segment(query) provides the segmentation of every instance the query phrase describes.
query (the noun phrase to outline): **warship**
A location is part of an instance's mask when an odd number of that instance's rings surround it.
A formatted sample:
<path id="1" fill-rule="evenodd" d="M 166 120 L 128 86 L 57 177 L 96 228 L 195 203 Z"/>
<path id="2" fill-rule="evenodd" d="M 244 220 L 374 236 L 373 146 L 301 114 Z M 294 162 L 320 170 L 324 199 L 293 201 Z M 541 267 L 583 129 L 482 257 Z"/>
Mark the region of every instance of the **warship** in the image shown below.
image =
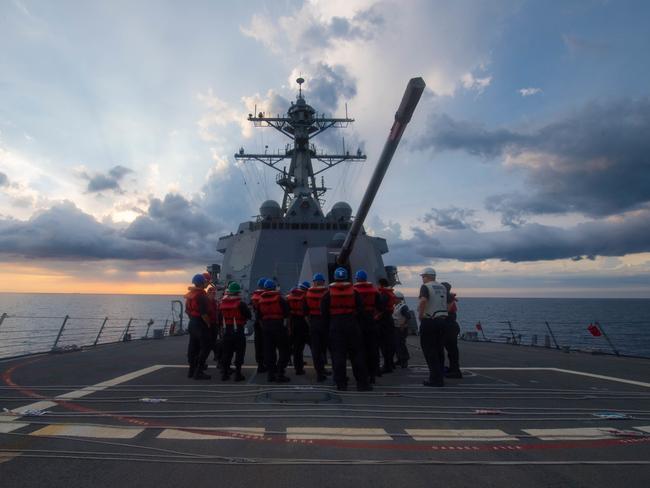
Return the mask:
<path id="1" fill-rule="evenodd" d="M 291 376 L 290 384 L 268 384 L 264 375 L 257 375 L 252 346 L 248 346 L 244 369 L 246 382 L 198 381 L 186 378 L 187 337 L 159 329 L 153 340 L 130 340 L 135 331 L 131 318 L 115 343 L 100 342 L 107 318 L 85 347 L 59 349 L 68 319 L 66 315 L 51 351 L 0 360 L 0 487 L 170 487 L 189 486 L 344 487 L 348 486 L 397 487 L 405 486 L 576 487 L 650 486 L 650 359 L 590 354 L 566 348 L 538 347 L 482 341 L 460 342 L 462 379 L 448 379 L 444 388 L 427 388 L 421 383 L 429 374 L 416 336 L 407 338 L 411 357 L 408 367 L 380 377 L 373 392 L 341 392 L 331 383 L 318 383 L 311 363 L 306 366 L 307 375 Z M 258 160 L 275 168 L 284 193 L 283 203 L 265 202 L 257 220 L 241 224 L 236 234 L 220 239 L 218 247 L 225 256 L 220 270 L 223 280 L 240 280 L 250 291 L 258 275 L 275 276 L 285 288 L 317 271 L 330 274 L 333 266 L 365 267 L 372 278 L 385 277 L 397 282 L 396 269 L 383 265 L 386 241 L 363 233 L 363 222 L 425 83 L 417 78 L 410 83 L 398 109 L 381 156 L 354 219 L 349 204 L 337 203 L 325 214 L 321 202 L 325 185 L 316 186 L 312 160 L 322 158 L 326 168 L 340 161 L 365 158 L 360 152 L 322 157 L 309 144 L 310 139 L 327 128 L 350 123 L 352 119 L 324 119 L 308 106 L 301 92 L 285 118 L 250 115 L 253 123 L 275 127 L 294 141 L 282 157 L 239 153 L 238 158 Z M 10 314 L 0 315 L 0 338 L 5 339 Z M 292 159 L 288 171 L 275 166 L 284 159 Z"/>

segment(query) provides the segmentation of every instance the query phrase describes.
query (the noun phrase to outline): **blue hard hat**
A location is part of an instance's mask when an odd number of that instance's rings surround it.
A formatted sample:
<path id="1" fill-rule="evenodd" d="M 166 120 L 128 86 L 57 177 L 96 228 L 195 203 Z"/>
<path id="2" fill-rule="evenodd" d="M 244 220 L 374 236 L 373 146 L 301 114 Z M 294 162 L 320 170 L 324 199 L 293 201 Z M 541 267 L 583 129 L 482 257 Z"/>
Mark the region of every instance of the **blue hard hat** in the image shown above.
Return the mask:
<path id="1" fill-rule="evenodd" d="M 325 278 L 323 274 L 321 273 L 315 273 L 313 277 L 313 281 L 325 281 Z"/>
<path id="2" fill-rule="evenodd" d="M 265 283 L 267 280 L 268 279 L 263 277 L 258 280 L 257 285 L 258 288 L 263 288 Z"/>
<path id="3" fill-rule="evenodd" d="M 264 283 L 264 289 L 269 290 L 273 290 L 276 288 L 276 284 L 273 280 L 267 279 Z"/>
<path id="4" fill-rule="evenodd" d="M 355 279 L 358 281 L 367 281 L 368 277 L 366 271 L 362 269 L 359 269 L 355 274 Z"/>
<path id="5" fill-rule="evenodd" d="M 310 288 L 310 283 L 308 281 L 304 281 L 298 285 L 300 289 L 306 290 Z"/>
<path id="6" fill-rule="evenodd" d="M 192 283 L 196 286 L 201 286 L 205 284 L 205 279 L 203 275 L 201 274 L 195 274 L 192 279 Z"/>
<path id="7" fill-rule="evenodd" d="M 334 274 L 334 278 L 337 280 L 347 280 L 348 278 L 348 270 L 342 267 L 340 267 L 335 270 Z"/>

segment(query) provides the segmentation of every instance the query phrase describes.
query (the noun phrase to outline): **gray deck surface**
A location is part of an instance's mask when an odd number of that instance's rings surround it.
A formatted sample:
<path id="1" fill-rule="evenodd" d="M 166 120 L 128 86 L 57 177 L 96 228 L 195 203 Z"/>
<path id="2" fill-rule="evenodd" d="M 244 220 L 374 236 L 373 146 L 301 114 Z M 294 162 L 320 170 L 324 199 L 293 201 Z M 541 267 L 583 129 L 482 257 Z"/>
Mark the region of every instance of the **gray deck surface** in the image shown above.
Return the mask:
<path id="1" fill-rule="evenodd" d="M 374 392 L 356 393 L 352 380 L 350 392 L 338 393 L 331 384 L 317 385 L 312 368 L 301 378 L 289 371 L 292 382 L 285 385 L 269 384 L 249 366 L 244 383 L 221 382 L 211 361 L 212 381 L 187 380 L 185 362 L 186 336 L 103 346 L 81 352 L 39 356 L 0 362 L 0 408 L 22 412 L 25 407 L 47 410 L 43 415 L 0 414 L 0 487 L 231 486 L 379 486 L 546 486 L 650 486 L 650 360 L 593 355 L 511 345 L 460 342 L 464 380 L 448 380 L 445 389 L 421 387 L 427 371 L 415 337 L 411 337 L 411 367 L 380 378 Z M 624 419 L 598 417 L 605 412 L 626 414 Z M 36 403 L 67 394 L 55 404 Z M 165 399 L 159 403 L 143 403 L 142 398 Z M 249 342 L 247 358 L 252 365 L 252 346 Z"/>

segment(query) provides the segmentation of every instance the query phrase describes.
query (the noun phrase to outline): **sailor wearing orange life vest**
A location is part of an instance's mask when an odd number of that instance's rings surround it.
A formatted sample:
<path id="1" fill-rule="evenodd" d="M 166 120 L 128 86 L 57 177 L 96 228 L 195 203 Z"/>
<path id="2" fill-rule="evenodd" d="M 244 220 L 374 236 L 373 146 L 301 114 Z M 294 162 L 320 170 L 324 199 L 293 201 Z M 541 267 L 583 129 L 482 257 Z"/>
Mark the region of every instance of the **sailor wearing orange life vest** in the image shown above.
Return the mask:
<path id="1" fill-rule="evenodd" d="M 220 330 L 218 312 L 218 303 L 219 299 L 217 295 L 217 287 L 212 281 L 212 275 L 208 272 L 203 272 L 203 276 L 207 284 L 206 292 L 208 299 L 208 316 L 210 320 L 210 326 L 211 342 L 210 349 L 214 355 L 214 361 L 220 364 L 221 352 L 221 343 L 219 335 Z"/>
<path id="2" fill-rule="evenodd" d="M 363 311 L 359 317 L 365 352 L 366 365 L 369 377 L 370 384 L 374 384 L 376 376 L 381 376 L 379 347 L 380 341 L 379 325 L 375 319 L 383 305 L 379 293 L 373 284 L 367 281 L 367 273 L 363 270 L 358 270 L 355 274 L 355 280 L 354 289 L 359 295 L 363 303 Z"/>
<path id="3" fill-rule="evenodd" d="M 264 285 L 265 291 L 261 294 L 258 306 L 264 337 L 265 355 L 265 364 L 268 371 L 267 381 L 272 382 L 278 382 L 283 383 L 291 380 L 285 375 L 285 369 L 288 363 L 290 350 L 288 333 L 285 321 L 289 315 L 289 305 L 276 289 L 276 283 L 272 280 L 267 280 Z"/>
<path id="4" fill-rule="evenodd" d="M 324 275 L 320 273 L 316 273 L 313 277 L 312 285 L 307 291 L 305 296 L 307 308 L 307 314 L 309 323 L 310 343 L 314 367 L 317 377 L 317 382 L 325 382 L 328 373 L 325 368 L 326 357 L 329 338 L 329 331 L 328 324 L 321 314 L 321 299 L 328 289 L 325 285 L 325 279 Z"/>
<path id="5" fill-rule="evenodd" d="M 205 279 L 201 274 L 197 274 L 192 279 L 193 286 L 188 287 L 188 293 L 185 294 L 185 311 L 189 318 L 188 331 L 189 331 L 188 360 L 189 366 L 188 377 L 192 377 L 196 380 L 203 380 L 210 379 L 210 376 L 203 373 L 205 363 L 210 351 L 211 337 L 209 325 L 210 319 L 208 313 L 208 300 L 205 290 L 206 284 Z"/>
<path id="6" fill-rule="evenodd" d="M 383 359 L 383 366 L 381 370 L 382 373 L 391 373 L 395 367 L 394 361 L 395 349 L 395 326 L 392 314 L 396 303 L 395 293 L 385 278 L 381 278 L 377 281 L 379 285 L 378 289 L 381 299 L 382 307 L 376 316 L 376 320 L 378 324 L 380 341 L 379 341 Z"/>
<path id="7" fill-rule="evenodd" d="M 292 289 L 286 298 L 290 308 L 289 327 L 291 350 L 292 357 L 296 375 L 304 375 L 304 348 L 309 339 L 309 329 L 305 318 L 308 311 L 305 297 L 306 293 L 309 288 L 309 282 L 303 282 Z"/>
<path id="8" fill-rule="evenodd" d="M 247 305 L 243 302 L 240 295 L 241 291 L 240 285 L 236 282 L 231 282 L 228 287 L 227 291 L 220 303 L 220 308 L 223 331 L 222 375 L 221 380 L 226 382 L 230 376 L 230 365 L 234 354 L 235 357 L 235 381 L 243 381 L 245 378 L 240 371 L 244 361 L 246 347 L 245 326 L 248 320 L 252 318 L 251 312 Z"/>
<path id="9" fill-rule="evenodd" d="M 256 289 L 252 293 L 250 297 L 250 303 L 254 313 L 255 313 L 254 326 L 254 335 L 255 357 L 257 365 L 257 373 L 263 373 L 267 372 L 264 360 L 264 336 L 258 309 L 259 299 L 264 291 L 264 285 L 267 279 L 263 277 L 258 280 Z"/>
<path id="10" fill-rule="evenodd" d="M 335 270 L 334 275 L 335 282 L 329 285 L 329 289 L 323 296 L 321 302 L 321 315 L 329 322 L 330 338 L 330 345 L 335 382 L 338 390 L 343 391 L 347 390 L 346 364 L 348 356 L 351 361 L 358 391 L 371 391 L 372 387 L 368 384 L 368 375 L 364 353 L 364 346 L 358 319 L 363 311 L 363 303 L 359 294 L 348 280 L 348 271 L 341 267 Z"/>

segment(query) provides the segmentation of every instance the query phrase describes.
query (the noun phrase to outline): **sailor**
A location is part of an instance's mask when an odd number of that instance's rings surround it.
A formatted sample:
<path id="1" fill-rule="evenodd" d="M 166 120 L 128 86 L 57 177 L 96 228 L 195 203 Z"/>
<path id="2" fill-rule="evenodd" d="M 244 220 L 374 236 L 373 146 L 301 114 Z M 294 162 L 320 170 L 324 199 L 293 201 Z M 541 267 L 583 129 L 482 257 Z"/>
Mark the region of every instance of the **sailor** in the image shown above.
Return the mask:
<path id="1" fill-rule="evenodd" d="M 252 293 L 250 299 L 252 308 L 255 314 L 254 323 L 254 336 L 255 358 L 257 365 L 257 373 L 265 373 L 267 370 L 264 361 L 264 336 L 261 324 L 261 320 L 259 318 L 258 306 L 261 295 L 264 291 L 264 285 L 267 279 L 263 277 L 258 280 L 256 289 Z"/>
<path id="2" fill-rule="evenodd" d="M 374 385 L 376 376 L 381 376 L 380 364 L 379 343 L 380 336 L 379 331 L 379 327 L 376 318 L 383 307 L 383 303 L 377 290 L 373 284 L 367 281 L 367 273 L 362 269 L 355 272 L 355 279 L 354 290 L 360 295 L 363 305 L 363 310 L 359 317 L 364 347 L 364 354 L 366 362 L 366 367 L 369 377 L 369 383 Z"/>
<path id="3" fill-rule="evenodd" d="M 373 387 L 368 384 L 368 375 L 365 361 L 363 340 L 358 318 L 363 312 L 363 303 L 359 294 L 348 280 L 348 271 L 344 268 L 340 267 L 335 270 L 334 275 L 335 282 L 330 285 L 328 290 L 323 296 L 321 302 L 321 317 L 329 323 L 330 338 L 330 344 L 334 374 L 334 380 L 339 391 L 347 391 L 346 365 L 348 356 L 351 361 L 358 391 L 371 391 Z"/>
<path id="4" fill-rule="evenodd" d="M 205 279 L 202 274 L 196 274 L 192 279 L 193 286 L 188 287 L 188 291 L 185 295 L 185 311 L 189 318 L 188 331 L 189 331 L 188 360 L 189 366 L 188 377 L 198 380 L 204 380 L 211 379 L 209 375 L 203 373 L 203 368 L 210 351 L 211 337 L 209 325 L 210 319 L 208 313 L 208 299 L 205 291 L 206 283 Z"/>
<path id="5" fill-rule="evenodd" d="M 259 315 L 263 329 L 265 353 L 264 357 L 268 375 L 268 381 L 281 383 L 291 381 L 285 374 L 285 369 L 288 363 L 290 350 L 288 332 L 285 323 L 289 315 L 289 305 L 276 289 L 276 283 L 272 280 L 265 280 L 264 291 L 261 295 L 258 303 Z"/>
<path id="6" fill-rule="evenodd" d="M 235 364 L 235 375 L 234 380 L 238 382 L 244 380 L 245 378 L 241 371 L 244 360 L 246 347 L 245 325 L 248 320 L 252 318 L 252 314 L 249 308 L 241 299 L 241 288 L 238 282 L 231 282 L 228 287 L 226 293 L 221 301 L 220 306 L 223 330 L 222 374 L 221 381 L 227 381 L 230 376 L 230 365 L 234 354 Z"/>
<path id="7" fill-rule="evenodd" d="M 212 282 L 212 278 L 210 272 L 205 272 L 202 274 L 207 284 L 206 292 L 208 299 L 208 314 L 210 321 L 210 330 L 211 340 L 210 349 L 214 355 L 214 360 L 220 366 L 221 350 L 221 341 L 219 335 L 220 329 L 219 325 L 218 306 L 219 297 L 217 295 L 217 285 Z"/>
<path id="8" fill-rule="evenodd" d="M 310 339 L 310 344 L 317 382 L 325 382 L 328 373 L 325 369 L 329 330 L 327 321 L 323 319 L 320 308 L 321 300 L 327 289 L 324 275 L 320 273 L 316 273 L 313 277 L 312 286 L 307 290 L 305 298 L 307 307 L 307 318 L 309 323 Z"/>
<path id="9" fill-rule="evenodd" d="M 419 294 L 418 317 L 420 321 L 420 341 L 422 350 L 429 369 L 429 379 L 423 382 L 424 386 L 439 387 L 444 386 L 443 372 L 444 360 L 444 350 L 443 346 L 445 327 L 447 319 L 447 292 L 445 287 L 435 281 L 436 273 L 433 268 L 427 267 L 421 273 L 423 283 Z"/>
<path id="10" fill-rule="evenodd" d="M 304 282 L 299 284 L 290 291 L 286 298 L 290 308 L 289 327 L 291 350 L 292 357 L 296 375 L 305 375 L 304 364 L 304 348 L 309 339 L 309 328 L 305 318 L 307 314 L 307 306 L 305 297 L 306 293 L 309 288 L 309 282 Z"/>
<path id="11" fill-rule="evenodd" d="M 447 282 L 440 283 L 446 288 L 447 294 L 447 306 L 448 316 L 445 326 L 444 343 L 444 347 L 447 352 L 449 363 L 449 367 L 445 374 L 446 377 L 459 379 L 463 377 L 459 365 L 458 335 L 460 334 L 460 327 L 457 321 L 457 299 L 456 294 L 451 292 L 451 285 Z"/>
<path id="12" fill-rule="evenodd" d="M 404 295 L 399 291 L 395 291 L 396 304 L 393 310 L 393 320 L 395 328 L 395 350 L 398 363 L 403 369 L 408 367 L 408 361 L 410 357 L 406 343 L 406 339 L 408 336 L 408 323 L 410 319 L 410 311 L 404 299 Z"/>
<path id="13" fill-rule="evenodd" d="M 394 361 L 395 349 L 395 325 L 392 314 L 396 303 L 396 299 L 394 291 L 385 278 L 381 278 L 377 281 L 379 285 L 377 289 L 381 298 L 382 305 L 375 318 L 378 325 L 379 337 L 379 343 L 383 359 L 382 373 L 391 373 L 395 367 Z"/>

